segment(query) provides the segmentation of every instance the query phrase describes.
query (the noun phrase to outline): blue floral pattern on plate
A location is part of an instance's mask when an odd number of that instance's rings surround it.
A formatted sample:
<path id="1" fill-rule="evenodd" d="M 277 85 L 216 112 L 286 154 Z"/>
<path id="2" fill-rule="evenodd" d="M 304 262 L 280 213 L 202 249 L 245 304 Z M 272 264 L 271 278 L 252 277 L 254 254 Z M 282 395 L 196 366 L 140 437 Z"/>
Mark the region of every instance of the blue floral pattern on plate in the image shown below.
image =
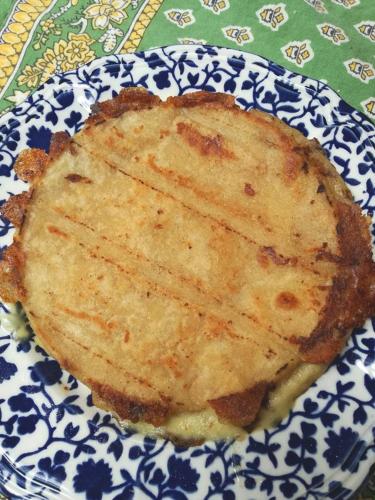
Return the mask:
<path id="1" fill-rule="evenodd" d="M 83 498 L 91 499 L 172 498 L 178 500 L 189 498 L 310 499 L 322 498 L 347 499 L 358 487 L 375 459 L 375 320 L 370 320 L 361 328 L 356 330 L 343 353 L 329 369 L 296 403 L 292 411 L 277 427 L 253 433 L 244 441 L 210 442 L 188 449 L 180 448 L 165 440 L 148 438 L 123 430 L 110 415 L 94 407 L 88 389 L 67 373 L 32 340 L 18 344 L 6 328 L 0 330 L 0 492 L 12 498 Z M 325 84 L 291 72 L 263 58 L 234 50 L 203 46 L 174 46 L 131 55 L 105 57 L 71 72 L 54 76 L 25 101 L 0 119 L 0 202 L 26 189 L 26 184 L 16 178 L 12 165 L 19 152 L 26 147 L 39 147 L 48 150 L 52 133 L 63 130 L 73 134 L 81 128 L 94 102 L 110 98 L 126 86 L 142 86 L 164 98 L 197 90 L 218 91 L 235 95 L 240 106 L 247 110 L 255 107 L 273 114 L 311 138 L 317 138 L 352 191 L 356 201 L 371 215 L 375 212 L 374 153 L 375 128 L 364 116 L 346 104 Z M 0 222 L 0 250 L 12 241 L 13 228 L 5 219 Z M 0 304 L 2 319 L 11 314 L 6 304 Z"/>

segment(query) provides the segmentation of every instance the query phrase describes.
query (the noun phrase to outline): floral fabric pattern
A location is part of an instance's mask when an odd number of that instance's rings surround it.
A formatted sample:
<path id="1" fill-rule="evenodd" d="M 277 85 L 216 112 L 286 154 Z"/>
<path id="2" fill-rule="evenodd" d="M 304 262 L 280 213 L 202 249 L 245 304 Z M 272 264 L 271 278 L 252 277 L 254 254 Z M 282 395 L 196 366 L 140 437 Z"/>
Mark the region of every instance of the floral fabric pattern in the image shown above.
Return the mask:
<path id="1" fill-rule="evenodd" d="M 92 19 L 92 25 L 93 29 L 101 29 L 103 30 L 108 27 L 111 21 L 120 24 L 128 17 L 124 9 L 130 5 L 130 0 L 126 2 L 123 0 L 95 0 L 95 3 L 90 5 L 85 9 L 84 14 L 87 19 Z"/>
<path id="2" fill-rule="evenodd" d="M 323 85 L 327 83 L 346 101 L 375 122 L 375 71 L 374 53 L 375 35 L 374 0 L 291 0 L 280 2 L 269 0 L 193 0 L 189 2 L 178 0 L 0 0 L 0 115 L 17 106 L 20 117 L 28 106 L 25 100 L 42 84 L 46 84 L 56 74 L 75 70 L 101 56 L 110 56 L 114 59 L 105 71 L 114 79 L 122 78 L 126 87 L 133 69 L 115 56 L 146 50 L 153 47 L 177 44 L 192 45 L 203 44 L 216 45 L 258 54 L 287 68 L 323 82 L 316 82 L 311 125 L 322 131 L 327 151 L 332 151 L 340 141 L 341 154 L 335 160 L 346 180 L 357 193 L 357 198 L 363 209 L 375 211 L 374 157 L 359 148 L 356 153 L 363 157 L 358 166 L 359 175 L 366 177 L 365 187 L 357 185 L 348 166 L 351 160 L 345 156 L 345 146 L 353 148 L 356 140 L 344 119 L 350 112 L 342 100 L 337 109 L 337 116 L 343 119 L 343 126 L 333 133 L 326 124 L 332 110 Z M 5 405 L 8 411 L 0 416 L 0 448 L 8 452 L 19 449 L 21 439 L 30 440 L 41 429 L 63 428 L 62 436 L 54 436 L 47 451 L 42 451 L 33 465 L 27 465 L 27 451 L 17 481 L 22 489 L 31 470 L 33 481 L 53 480 L 56 485 L 66 482 L 69 462 L 80 459 L 70 486 L 84 498 L 132 498 L 141 482 L 146 485 L 140 493 L 147 498 L 194 498 L 198 490 L 203 470 L 212 468 L 208 497 L 234 498 L 234 485 L 242 481 L 250 498 L 259 480 L 253 473 L 260 470 L 259 463 L 269 462 L 261 487 L 265 498 L 296 498 L 298 493 L 293 471 L 300 471 L 311 480 L 311 495 L 316 490 L 318 499 L 323 478 L 315 474 L 314 454 L 317 448 L 315 422 L 321 418 L 328 431 L 322 454 L 327 467 L 337 467 L 347 474 L 356 474 L 358 467 L 358 458 L 371 452 L 364 437 L 351 428 L 348 421 L 336 422 L 337 412 L 356 404 L 356 396 L 349 382 L 306 400 L 300 413 L 312 423 L 301 425 L 299 432 L 289 436 L 283 461 L 290 478 L 267 480 L 266 472 L 273 472 L 280 449 L 276 434 L 270 434 L 266 444 L 254 439 L 249 441 L 248 453 L 253 457 L 245 465 L 238 454 L 228 453 L 223 443 L 201 446 L 194 452 L 204 466 L 196 467 L 183 450 L 177 450 L 160 469 L 155 458 L 167 454 L 169 446 L 149 439 L 131 447 L 127 456 L 124 451 L 130 436 L 119 432 L 102 412 L 98 413 L 87 394 L 87 407 L 91 413 L 86 430 L 76 424 L 83 411 L 78 403 L 77 382 L 68 375 L 33 342 L 14 343 L 7 335 L 0 338 L 0 384 L 12 384 L 18 375 L 13 355 L 36 356 L 38 360 L 25 375 L 29 380 L 20 393 L 10 397 Z M 69 110 L 71 94 L 55 92 L 50 102 L 30 105 L 30 122 L 24 143 L 31 147 L 48 148 L 53 126 L 66 127 L 72 134 L 81 127 L 84 118 L 80 112 Z M 244 78 L 243 85 L 258 98 L 261 93 L 264 110 L 283 116 L 283 105 L 292 109 L 299 98 L 286 82 L 264 93 L 258 75 L 253 82 Z M 359 363 L 368 371 L 375 363 L 375 341 L 358 331 L 354 348 L 350 347 L 337 363 L 337 369 L 344 378 Z M 169 91 L 175 84 L 168 66 L 158 68 L 151 55 L 148 62 L 157 89 Z M 99 75 L 93 69 L 89 78 L 83 68 L 78 78 L 87 85 L 87 99 L 91 102 L 109 96 L 105 85 L 93 91 Z M 366 409 L 374 407 L 375 385 L 368 376 L 365 391 L 368 402 L 353 409 L 354 424 L 366 425 Z M 239 76 L 243 68 L 241 58 L 226 68 L 225 91 L 236 92 L 240 89 Z M 15 151 L 19 138 L 17 114 L 0 131 L 9 151 Z M 13 472 L 4 455 L 0 457 L 0 492 L 8 493 L 4 485 L 11 480 Z M 128 459 L 143 472 L 140 480 L 134 470 L 122 468 L 118 477 L 112 475 L 109 463 Z M 340 482 L 332 480 L 327 492 L 328 498 L 349 498 L 351 492 Z M 375 500 L 375 471 L 367 481 L 367 489 L 352 499 Z M 189 79 L 185 89 L 193 89 L 199 80 L 192 67 L 179 60 L 174 67 L 184 66 Z M 70 390 L 69 395 L 56 403 L 51 402 L 49 391 L 62 384 Z M 290 124 L 307 133 L 308 126 L 295 110 L 291 112 Z M 10 177 L 9 159 L 0 153 L 0 176 Z M 47 124 L 31 116 L 42 105 L 49 109 Z M 24 336 L 25 324 L 16 319 L 10 330 Z M 11 228 L 9 222 L 1 220 L 0 236 L 7 234 Z M 52 448 L 60 440 L 69 443 L 69 449 Z M 107 450 L 102 456 L 94 454 L 97 443 Z M 281 76 L 284 69 L 271 64 L 270 69 Z M 323 418 L 319 416 L 324 404 L 328 409 Z M 339 407 L 334 412 L 328 411 L 330 404 Z M 355 119 L 360 124 L 363 117 L 358 113 Z M 0 389 L 0 404 L 4 403 Z"/>
<path id="3" fill-rule="evenodd" d="M 348 103 L 375 120 L 374 61 L 375 26 L 373 0 L 291 0 L 275 3 L 259 0 L 244 2 L 240 0 L 196 0 L 189 2 L 176 0 L 2 0 L 0 11 L 0 114 L 23 101 L 32 91 L 54 74 L 74 69 L 100 56 L 118 53 L 129 53 L 158 46 L 204 43 L 235 48 L 261 55 L 292 70 L 300 70 L 308 76 L 328 83 Z"/>

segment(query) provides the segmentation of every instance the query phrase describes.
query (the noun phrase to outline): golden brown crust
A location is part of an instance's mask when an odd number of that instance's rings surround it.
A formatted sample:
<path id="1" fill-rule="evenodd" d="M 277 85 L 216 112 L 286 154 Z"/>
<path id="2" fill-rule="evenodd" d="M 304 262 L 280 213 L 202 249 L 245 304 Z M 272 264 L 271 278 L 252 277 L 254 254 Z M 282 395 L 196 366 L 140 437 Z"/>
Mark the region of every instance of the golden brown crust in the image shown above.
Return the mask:
<path id="1" fill-rule="evenodd" d="M 335 209 L 338 221 L 337 228 L 342 259 L 339 265 L 339 270 L 333 281 L 328 300 L 322 312 L 322 316 L 317 326 L 308 339 L 301 340 L 301 351 L 304 361 L 312 363 L 329 362 L 342 348 L 351 329 L 362 324 L 367 318 L 375 313 L 375 265 L 371 257 L 371 243 L 369 230 L 359 207 L 353 204 L 335 200 Z"/>
<path id="2" fill-rule="evenodd" d="M 371 314 L 375 312 L 375 265 L 371 259 L 371 249 L 368 228 L 360 211 L 351 201 L 351 195 L 325 158 L 319 145 L 312 140 L 306 147 L 305 140 L 289 135 L 285 125 L 254 110 L 250 115 L 274 132 L 274 142 L 270 141 L 270 147 L 281 147 L 289 156 L 282 173 L 286 184 L 290 185 L 313 168 L 319 181 L 317 192 L 321 196 L 325 196 L 335 208 L 340 255 L 336 255 L 323 248 L 317 250 L 316 259 L 327 260 L 338 266 L 326 304 L 322 307 L 319 322 L 309 337 L 295 338 L 302 360 L 313 363 L 329 362 L 340 351 L 351 328 L 359 325 Z M 86 129 L 129 111 L 136 111 L 161 106 L 180 108 L 191 108 L 196 107 L 239 110 L 232 96 L 202 92 L 171 98 L 165 103 L 141 89 L 125 89 L 116 98 L 96 105 L 93 113 L 86 123 Z M 91 381 L 89 385 L 107 405 L 121 417 L 134 421 L 145 420 L 160 425 L 168 415 L 170 408 L 166 403 L 144 401 L 129 397 L 107 385 Z M 246 390 L 210 400 L 210 404 L 220 418 L 241 426 L 247 426 L 254 420 L 269 389 L 269 382 L 259 382 Z M 49 155 L 40 150 L 33 149 L 22 152 L 15 167 L 20 178 L 32 182 L 42 176 L 48 163 L 57 158 L 68 148 L 74 155 L 76 146 L 73 139 L 63 132 L 53 135 Z M 5 253 L 0 265 L 0 294 L 7 301 L 21 300 L 26 296 L 21 282 L 24 259 L 19 243 L 15 243 Z M 235 155 L 225 145 L 221 133 L 213 136 L 204 135 L 189 123 L 178 122 L 177 133 L 203 156 L 235 159 Z M 256 258 L 261 267 L 265 268 L 273 265 L 294 267 L 297 263 L 297 257 L 286 257 L 270 246 L 261 245 Z M 30 195 L 23 193 L 18 199 L 14 197 L 3 206 L 2 213 L 16 225 L 21 226 Z M 290 291 L 281 291 L 274 302 L 281 310 L 293 312 L 300 304 L 298 298 Z M 64 178 L 71 183 L 91 184 L 91 179 L 75 173 L 70 173 Z M 68 237 L 65 232 L 53 225 L 48 225 L 48 232 L 62 238 Z M 250 199 L 257 193 L 250 183 L 244 183 L 243 193 Z M 164 225 L 157 223 L 153 227 L 161 230 Z"/>
<path id="3" fill-rule="evenodd" d="M 18 177 L 23 180 L 27 182 L 31 182 L 38 178 L 42 176 L 47 165 L 49 160 L 49 155 L 43 150 L 34 148 L 32 149 L 27 149 L 22 151 L 18 157 L 14 166 L 15 171 Z"/>
<path id="4" fill-rule="evenodd" d="M 270 388 L 269 382 L 260 382 L 248 389 L 239 393 L 228 395 L 214 400 L 208 401 L 220 419 L 230 422 L 237 426 L 244 427 L 252 423 L 255 419 Z"/>
<path id="5" fill-rule="evenodd" d="M 0 208 L 0 215 L 4 217 L 10 221 L 15 227 L 19 227 L 22 225 L 26 211 L 28 205 L 33 191 L 30 190 L 17 195 L 11 196 Z"/>
<path id="6" fill-rule="evenodd" d="M 169 412 L 169 408 L 167 404 L 163 404 L 159 402 L 148 402 L 139 400 L 134 397 L 130 398 L 108 386 L 109 385 L 100 384 L 94 381 L 87 381 L 94 392 L 94 401 L 96 393 L 107 405 L 113 411 L 122 419 L 127 419 L 133 422 L 145 421 L 151 423 L 156 426 L 162 425 L 165 421 Z"/>
<path id="7" fill-rule="evenodd" d="M 143 88 L 127 88 L 121 91 L 119 95 L 110 100 L 95 104 L 92 109 L 92 113 L 86 122 L 86 125 L 97 125 L 109 119 L 118 117 L 128 111 L 138 111 L 151 108 L 162 104 L 161 99 L 157 96 L 150 94 Z M 174 107 L 195 107 L 200 106 L 233 109 L 238 110 L 234 97 L 225 94 L 206 92 L 197 92 L 168 98 L 164 105 Z"/>
<path id="8" fill-rule="evenodd" d="M 52 161 L 59 157 L 68 147 L 72 147 L 74 152 L 73 141 L 69 134 L 65 132 L 58 132 L 53 134 L 50 145 L 49 152 L 48 157 L 49 155 L 49 161 Z"/>
<path id="9" fill-rule="evenodd" d="M 222 134 L 218 133 L 213 136 L 205 136 L 191 125 L 180 121 L 177 125 L 177 133 L 181 135 L 188 143 L 191 146 L 198 149 L 199 153 L 203 156 L 213 156 L 225 159 L 231 159 L 235 158 L 234 153 L 225 147 Z"/>
<path id="10" fill-rule="evenodd" d="M 177 108 L 182 107 L 186 108 L 202 106 L 209 108 L 209 107 L 213 107 L 230 109 L 234 109 L 238 110 L 239 108 L 236 106 L 234 97 L 226 94 L 220 93 L 215 93 L 203 91 L 199 92 L 195 92 L 179 96 L 169 97 L 166 102 L 166 104 Z"/>
<path id="11" fill-rule="evenodd" d="M 324 248 L 318 249 L 315 258 L 337 264 L 337 273 L 333 278 L 330 292 L 325 305 L 321 312 L 321 317 L 319 323 L 308 338 L 298 338 L 294 339 L 300 346 L 300 350 L 303 361 L 311 363 L 328 363 L 340 352 L 353 328 L 362 324 L 365 319 L 375 313 L 375 265 L 372 261 L 371 242 L 368 222 L 361 212 L 360 207 L 354 204 L 352 195 L 342 179 L 336 175 L 334 168 L 327 159 L 324 151 L 316 139 L 314 139 L 307 144 L 295 146 L 294 150 L 304 158 L 303 165 L 314 170 L 319 181 L 317 192 L 322 196 L 326 196 L 329 202 L 334 208 L 337 224 L 336 230 L 338 237 L 340 255 L 336 255 Z"/>
<path id="12" fill-rule="evenodd" d="M 22 276 L 24 265 L 24 255 L 22 251 L 20 243 L 14 240 L 13 244 L 4 251 L 1 257 L 0 264 L 0 296 L 5 302 L 14 303 L 23 300 L 26 296 L 26 292 L 23 286 Z"/>
<path id="13" fill-rule="evenodd" d="M 112 99 L 94 105 L 92 109 L 92 113 L 86 122 L 87 125 L 97 125 L 108 119 L 118 117 L 127 111 L 137 111 L 150 108 L 161 103 L 160 98 L 148 93 L 144 88 L 128 88 L 122 90 L 119 95 Z"/>

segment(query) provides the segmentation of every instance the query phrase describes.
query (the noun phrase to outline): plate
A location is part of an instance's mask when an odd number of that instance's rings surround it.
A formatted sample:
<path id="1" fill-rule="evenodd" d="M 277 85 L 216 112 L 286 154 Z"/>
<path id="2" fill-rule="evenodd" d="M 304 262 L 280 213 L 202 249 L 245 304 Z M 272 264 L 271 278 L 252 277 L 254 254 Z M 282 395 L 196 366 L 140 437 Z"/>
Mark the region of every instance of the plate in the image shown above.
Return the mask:
<path id="1" fill-rule="evenodd" d="M 27 498 L 64 498 L 85 499 L 172 498 L 178 500 L 189 498 L 317 499 L 326 496 L 332 499 L 348 499 L 363 480 L 375 458 L 375 318 L 356 330 L 342 354 L 317 383 L 298 399 L 292 411 L 277 427 L 254 433 L 242 441 L 209 442 L 189 449 L 180 448 L 165 440 L 148 438 L 123 430 L 111 415 L 94 407 L 88 389 L 67 373 L 32 340 L 21 343 L 14 340 L 14 336 L 25 331 L 24 319 L 20 311 L 3 304 L 1 308 L 2 328 L 0 334 L 0 492 L 12 498 Z M 291 72 L 263 58 L 234 50 L 204 46 L 170 46 L 136 54 L 101 58 L 76 70 L 51 78 L 23 103 L 0 119 L 0 201 L 25 190 L 27 185 L 15 177 L 12 165 L 18 153 L 27 146 L 48 149 L 52 132 L 63 130 L 73 134 L 81 128 L 93 103 L 113 97 L 125 86 L 142 86 L 164 98 L 198 90 L 219 91 L 235 95 L 240 106 L 246 110 L 255 107 L 271 113 L 320 143 L 351 189 L 357 202 L 368 212 L 375 209 L 374 165 L 373 158 L 375 127 L 361 114 L 346 104 L 325 84 Z M 13 231 L 5 219 L 0 226 L 0 244 L 2 248 L 10 243 Z"/>

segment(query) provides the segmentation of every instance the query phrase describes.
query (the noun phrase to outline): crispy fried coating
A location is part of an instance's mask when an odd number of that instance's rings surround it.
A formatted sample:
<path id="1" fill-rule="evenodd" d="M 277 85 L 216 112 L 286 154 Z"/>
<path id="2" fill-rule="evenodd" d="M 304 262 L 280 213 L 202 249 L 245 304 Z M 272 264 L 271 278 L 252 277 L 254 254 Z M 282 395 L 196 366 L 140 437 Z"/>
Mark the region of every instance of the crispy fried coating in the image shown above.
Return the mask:
<path id="1" fill-rule="evenodd" d="M 55 136 L 48 155 L 35 149 L 23 152 L 15 167 L 19 176 L 34 183 L 33 196 L 22 195 L 7 203 L 1 213 L 21 227 L 19 241 L 5 253 L 0 270 L 3 278 L 0 293 L 6 299 L 21 300 L 32 326 L 49 352 L 64 366 L 93 390 L 100 404 L 133 421 L 143 420 L 159 425 L 170 415 L 214 408 L 219 418 L 245 427 L 253 422 L 270 389 L 302 362 L 329 363 L 341 349 L 351 329 L 375 312 L 375 266 L 372 260 L 368 222 L 354 203 L 345 185 L 316 142 L 310 141 L 278 120 L 259 111 L 241 112 L 231 96 L 201 92 L 169 99 L 165 102 L 139 89 L 128 89 L 112 100 L 98 104 L 83 130 L 71 139 L 62 133 Z"/>

